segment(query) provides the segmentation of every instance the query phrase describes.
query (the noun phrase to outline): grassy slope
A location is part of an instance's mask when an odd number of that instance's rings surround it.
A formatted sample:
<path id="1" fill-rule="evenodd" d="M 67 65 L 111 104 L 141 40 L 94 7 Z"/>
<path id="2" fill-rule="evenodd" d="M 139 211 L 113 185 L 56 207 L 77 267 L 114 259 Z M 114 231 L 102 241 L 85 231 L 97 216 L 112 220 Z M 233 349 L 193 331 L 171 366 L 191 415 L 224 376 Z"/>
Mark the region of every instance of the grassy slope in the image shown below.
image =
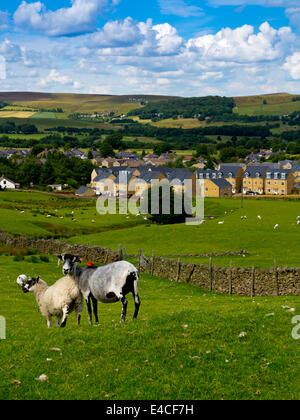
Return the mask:
<path id="1" fill-rule="evenodd" d="M 173 283 L 161 279 L 142 276 L 140 283 L 140 292 L 142 303 L 139 321 L 130 322 L 133 310 L 133 301 L 129 297 L 128 320 L 123 326 L 119 322 L 121 305 L 100 305 L 100 326 L 89 327 L 87 320 L 87 311 L 83 311 L 83 321 L 80 327 L 75 326 L 75 315 L 71 315 L 66 329 L 47 329 L 45 321 L 40 314 L 33 295 L 23 295 L 15 282 L 19 273 L 39 274 L 51 284 L 62 275 L 53 258 L 50 263 L 34 264 L 27 262 L 14 262 L 11 257 L 1 256 L 0 261 L 0 277 L 1 315 L 7 319 L 7 339 L 0 342 L 0 399 L 101 399 L 105 400 L 130 399 L 300 399 L 298 351 L 298 343 L 291 338 L 293 314 L 281 307 L 286 305 L 299 309 L 298 297 L 262 298 L 255 299 L 225 296 L 204 292 L 195 286 Z M 39 383 L 34 379 L 45 373 L 49 378 L 49 382 Z M 239 334 L 245 331 L 248 335 L 244 338 L 239 338 Z M 275 316 L 266 316 L 272 312 Z M 52 351 L 56 347 L 61 351 Z"/>
<path id="2" fill-rule="evenodd" d="M 216 216 L 215 220 L 208 221 L 205 225 L 197 226 L 176 225 L 166 226 L 149 225 L 142 217 L 119 215 L 111 215 L 101 216 L 96 213 L 95 200 L 61 199 L 44 194 L 0 192 L 0 228 L 18 234 L 30 236 L 66 236 L 71 243 L 106 246 L 116 250 L 120 244 L 127 247 L 129 253 L 136 254 L 140 246 L 147 255 L 151 255 L 153 248 L 156 255 L 218 253 L 245 250 L 252 254 L 245 257 L 218 257 L 213 260 L 216 265 L 228 265 L 231 258 L 235 266 L 250 267 L 253 263 L 257 267 L 272 267 L 275 258 L 280 266 L 299 266 L 299 228 L 296 224 L 296 218 L 300 213 L 298 201 L 248 199 L 244 201 L 244 209 L 240 209 L 240 199 L 206 199 L 206 216 Z M 193 258 L 194 261 L 207 263 L 207 258 L 203 259 Z M 241 220 L 241 215 L 248 215 L 248 220 Z M 76 222 L 72 222 L 71 210 L 73 211 Z M 274 232 L 274 225 L 279 223 L 279 229 Z M 261 215 L 263 220 L 259 221 L 256 215 Z M 221 220 L 226 222 L 222 225 L 217 224 Z M 23 209 L 26 214 L 20 214 Z M 51 218 L 46 217 L 50 212 Z"/>
<path id="3" fill-rule="evenodd" d="M 232 258 L 234 266 L 250 267 L 253 263 L 256 267 L 265 268 L 272 267 L 275 258 L 280 266 L 299 266 L 299 228 L 296 224 L 296 217 L 300 214 L 298 202 L 278 201 L 267 201 L 249 200 L 245 201 L 243 210 L 239 208 L 240 204 L 239 200 L 222 200 L 218 203 L 219 199 L 215 200 L 207 200 L 206 215 L 220 215 L 220 207 L 215 212 L 209 207 L 215 204 L 224 206 L 225 211 L 232 208 L 236 211 L 222 216 L 216 220 L 208 221 L 205 225 L 197 226 L 175 225 L 171 226 L 141 225 L 134 228 L 117 231 L 108 231 L 103 233 L 71 238 L 72 242 L 79 243 L 100 244 L 117 250 L 119 244 L 126 245 L 129 253 L 136 253 L 141 246 L 146 255 L 151 255 L 153 248 L 156 255 L 219 253 L 244 250 L 250 252 L 250 256 L 222 257 L 214 258 L 214 264 L 221 266 L 228 265 Z M 208 264 L 207 258 L 201 259 L 188 259 Z M 241 215 L 247 215 L 248 220 L 241 220 Z M 280 228 L 274 232 L 274 227 L 279 222 Z M 221 220 L 226 221 L 222 226 L 217 223 Z M 260 222 L 257 218 L 259 214 L 264 219 Z"/>
<path id="4" fill-rule="evenodd" d="M 67 94 L 35 94 L 27 93 L 16 92 L 12 93 L 0 93 L 0 100 L 5 100 L 14 105 L 32 107 L 36 109 L 54 109 L 61 107 L 67 113 L 87 113 L 113 111 L 120 113 L 126 113 L 140 106 L 138 102 L 134 102 L 130 101 L 130 98 L 138 98 L 142 97 L 154 101 L 168 99 L 168 97 L 162 96 L 136 95 L 113 96 L 109 95 L 89 95 Z"/>

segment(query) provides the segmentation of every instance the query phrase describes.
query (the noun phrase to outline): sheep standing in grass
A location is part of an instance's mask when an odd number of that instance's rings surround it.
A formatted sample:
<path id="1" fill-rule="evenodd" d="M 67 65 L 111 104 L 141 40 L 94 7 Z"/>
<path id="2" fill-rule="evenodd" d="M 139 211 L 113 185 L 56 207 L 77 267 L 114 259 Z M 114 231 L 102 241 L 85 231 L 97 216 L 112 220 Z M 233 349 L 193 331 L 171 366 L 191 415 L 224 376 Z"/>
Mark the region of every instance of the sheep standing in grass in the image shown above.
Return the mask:
<path id="1" fill-rule="evenodd" d="M 134 298 L 135 304 L 135 311 L 133 319 L 137 319 L 140 306 L 140 301 L 138 293 L 138 279 L 139 281 L 138 270 L 133 265 L 125 261 L 116 262 L 102 267 L 94 267 L 94 266 L 82 268 L 77 266 L 77 263 L 80 262 L 80 258 L 73 255 L 68 254 L 64 255 L 58 255 L 59 260 L 63 261 L 63 271 L 64 275 L 68 275 L 76 281 L 82 293 L 87 305 L 89 316 L 89 321 L 92 325 L 92 318 L 91 301 L 92 299 L 94 313 L 96 322 L 98 322 L 97 305 L 97 301 L 104 303 L 113 303 L 121 301 L 122 305 L 122 309 L 121 322 L 125 322 L 128 302 L 125 296 L 131 292 Z"/>
<path id="2" fill-rule="evenodd" d="M 35 296 L 41 312 L 45 318 L 46 316 L 48 328 L 51 328 L 52 324 L 52 318 L 53 316 L 57 317 L 56 325 L 59 326 L 61 321 L 61 327 L 63 328 L 66 326 L 68 315 L 75 310 L 77 318 L 77 324 L 80 325 L 81 313 L 84 307 L 83 304 L 83 298 L 77 283 L 71 277 L 67 276 L 57 281 L 54 285 L 50 287 L 39 277 L 35 278 L 31 278 L 26 282 L 22 284 L 22 289 L 24 293 L 33 292 Z"/>

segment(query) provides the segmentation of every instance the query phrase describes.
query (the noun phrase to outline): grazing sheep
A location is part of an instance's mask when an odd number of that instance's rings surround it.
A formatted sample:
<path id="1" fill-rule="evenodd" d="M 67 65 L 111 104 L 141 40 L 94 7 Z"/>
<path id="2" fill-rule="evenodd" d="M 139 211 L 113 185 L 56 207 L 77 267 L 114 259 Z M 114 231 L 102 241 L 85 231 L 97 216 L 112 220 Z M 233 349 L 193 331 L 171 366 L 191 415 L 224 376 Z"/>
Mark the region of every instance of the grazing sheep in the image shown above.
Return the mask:
<path id="1" fill-rule="evenodd" d="M 223 225 L 224 223 L 224 221 L 222 221 L 218 222 L 219 225 Z"/>
<path id="2" fill-rule="evenodd" d="M 22 289 L 24 293 L 33 292 L 35 296 L 41 312 L 45 318 L 46 316 L 48 328 L 51 328 L 52 322 L 52 315 L 57 317 L 56 325 L 59 326 L 62 319 L 61 328 L 66 326 L 68 315 L 75 310 L 77 318 L 77 324 L 80 325 L 81 313 L 83 309 L 83 299 L 78 285 L 71 276 L 67 276 L 57 281 L 53 286 L 49 287 L 40 277 L 34 278 L 30 278 L 27 282 L 22 284 Z"/>
<path id="3" fill-rule="evenodd" d="M 262 217 L 259 215 L 256 217 L 260 220 L 262 220 Z"/>
<path id="4" fill-rule="evenodd" d="M 133 265 L 125 261 L 116 262 L 103 267 L 96 267 L 92 266 L 83 268 L 77 267 L 77 262 L 80 262 L 80 258 L 73 255 L 68 254 L 64 255 L 58 255 L 59 260 L 63 261 L 63 273 L 70 276 L 77 282 L 85 300 L 87 305 L 89 316 L 89 323 L 92 324 L 92 318 L 91 301 L 92 299 L 94 313 L 96 322 L 98 322 L 97 301 L 104 303 L 114 303 L 120 301 L 122 302 L 122 309 L 121 322 L 125 322 L 128 302 L 126 295 L 131 292 L 134 298 L 135 304 L 135 311 L 133 319 L 137 319 L 140 306 L 140 301 L 138 293 L 138 279 L 139 281 L 138 270 Z"/>
<path id="5" fill-rule="evenodd" d="M 17 280 L 17 284 L 21 286 L 22 286 L 26 283 L 28 279 L 26 275 L 20 275 Z"/>
<path id="6" fill-rule="evenodd" d="M 274 226 L 274 230 L 277 230 L 279 228 L 279 224 L 277 224 Z"/>

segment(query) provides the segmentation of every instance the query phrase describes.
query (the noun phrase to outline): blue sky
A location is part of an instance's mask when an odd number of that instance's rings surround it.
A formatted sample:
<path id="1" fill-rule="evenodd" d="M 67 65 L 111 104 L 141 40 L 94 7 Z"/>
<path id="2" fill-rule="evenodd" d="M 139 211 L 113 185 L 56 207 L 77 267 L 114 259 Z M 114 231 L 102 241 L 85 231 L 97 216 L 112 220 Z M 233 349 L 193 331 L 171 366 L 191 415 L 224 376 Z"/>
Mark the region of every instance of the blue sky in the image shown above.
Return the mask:
<path id="1" fill-rule="evenodd" d="M 210 94 L 227 95 L 242 95 L 288 91 L 292 93 L 300 93 L 300 0 L 152 0 L 145 2 L 134 0 L 52 0 L 30 1 L 10 0 L 9 3 L 0 4 L 0 91 L 10 90 L 114 94 L 131 94 L 135 93 L 198 96 Z"/>

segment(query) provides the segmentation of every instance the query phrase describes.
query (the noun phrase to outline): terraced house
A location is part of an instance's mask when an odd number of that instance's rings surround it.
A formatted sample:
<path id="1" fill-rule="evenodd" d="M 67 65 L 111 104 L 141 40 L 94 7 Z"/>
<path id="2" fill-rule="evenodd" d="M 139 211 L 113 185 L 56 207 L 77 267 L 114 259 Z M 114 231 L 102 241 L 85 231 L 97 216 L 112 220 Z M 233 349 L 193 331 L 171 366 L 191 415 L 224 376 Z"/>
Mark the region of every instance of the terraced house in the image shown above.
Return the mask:
<path id="1" fill-rule="evenodd" d="M 218 170 L 197 170 L 195 173 L 197 179 L 204 180 L 204 184 L 207 189 L 206 193 L 209 195 L 213 184 L 205 182 L 208 180 L 215 181 L 213 180 L 221 179 L 226 180 L 227 184 L 223 183 L 223 187 L 221 187 L 226 189 L 226 195 L 228 195 L 227 189 L 229 184 L 231 187 L 231 191 L 230 195 L 239 193 L 241 191 L 243 172 L 243 165 L 234 165 L 221 164 Z M 212 196 L 215 197 L 215 195 Z"/>
<path id="2" fill-rule="evenodd" d="M 243 194 L 252 193 L 258 194 L 259 195 L 263 195 L 265 191 L 265 180 L 266 174 L 268 170 L 268 167 L 263 165 L 255 166 L 248 165 L 243 175 Z"/>
<path id="3" fill-rule="evenodd" d="M 293 174 L 291 170 L 268 170 L 265 179 L 265 195 L 291 195 L 294 187 L 294 178 Z"/>
<path id="4" fill-rule="evenodd" d="M 220 178 L 216 179 L 205 179 L 204 182 L 204 196 L 206 197 L 215 198 L 228 197 L 232 196 L 232 186 L 227 180 Z"/>

